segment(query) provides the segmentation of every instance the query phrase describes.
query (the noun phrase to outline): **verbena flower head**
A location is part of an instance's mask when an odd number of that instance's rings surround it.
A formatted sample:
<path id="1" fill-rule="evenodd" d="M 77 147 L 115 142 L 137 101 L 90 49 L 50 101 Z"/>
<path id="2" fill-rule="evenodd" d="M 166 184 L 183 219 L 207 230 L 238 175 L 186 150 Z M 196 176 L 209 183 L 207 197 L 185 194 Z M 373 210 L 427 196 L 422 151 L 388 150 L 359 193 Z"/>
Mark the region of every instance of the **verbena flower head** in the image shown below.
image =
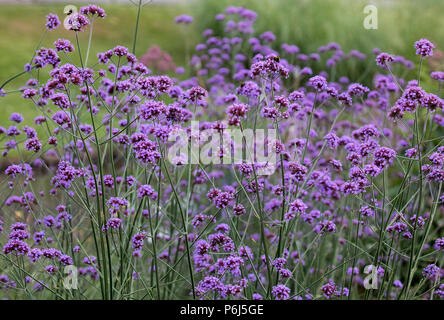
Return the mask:
<path id="1" fill-rule="evenodd" d="M 315 90 L 319 92 L 322 91 L 327 88 L 327 80 L 322 76 L 318 76 L 315 76 L 309 79 L 309 83 L 308 81 L 309 86 L 313 87 Z"/>
<path id="2" fill-rule="evenodd" d="M 431 75 L 430 73 L 431 78 L 441 82 L 444 81 L 444 72 L 442 71 L 433 71 L 435 72 L 431 72 Z"/>
<path id="3" fill-rule="evenodd" d="M 90 24 L 90 23 L 88 19 L 85 15 L 78 13 L 72 13 L 68 18 L 66 25 L 66 26 L 69 30 L 76 31 L 83 31 L 86 26 Z"/>
<path id="4" fill-rule="evenodd" d="M 57 15 L 51 13 L 46 16 L 46 23 L 45 25 L 48 30 L 52 30 L 57 29 L 60 24 L 61 24 L 59 19 Z"/>
<path id="5" fill-rule="evenodd" d="M 287 78 L 289 76 L 288 69 L 284 65 L 280 63 L 280 57 L 271 53 L 270 55 L 266 56 L 265 59 L 252 64 L 251 68 L 251 72 L 253 76 L 260 76 L 264 78 L 271 79 L 275 79 L 279 77 Z"/>
<path id="6" fill-rule="evenodd" d="M 376 58 L 376 64 L 382 68 L 385 69 L 387 69 L 388 63 L 392 62 L 394 61 L 394 57 L 392 55 L 385 53 L 380 53 Z"/>
<path id="7" fill-rule="evenodd" d="M 68 52 L 72 52 L 74 51 L 74 47 L 71 44 L 69 40 L 63 39 L 58 39 L 58 40 L 54 42 L 54 46 L 57 52 L 62 52 L 60 51 Z"/>
<path id="8" fill-rule="evenodd" d="M 424 57 L 428 57 L 433 55 L 433 50 L 435 47 L 435 45 L 433 43 L 426 39 L 421 39 L 415 42 L 416 54 L 421 56 Z"/>
<path id="9" fill-rule="evenodd" d="M 284 285 L 283 284 L 279 284 L 279 285 L 273 287 L 272 289 L 272 293 L 275 299 L 278 300 L 288 300 L 290 296 L 290 289 Z"/>
<path id="10" fill-rule="evenodd" d="M 194 19 L 191 16 L 187 15 L 178 15 L 174 20 L 175 23 L 180 24 L 188 24 L 192 23 Z"/>
<path id="11" fill-rule="evenodd" d="M 90 16 L 96 15 L 101 18 L 104 18 L 106 15 L 105 10 L 95 5 L 91 4 L 87 6 L 85 6 L 80 8 L 80 13 L 81 13 L 85 15 L 92 15 Z"/>
<path id="12" fill-rule="evenodd" d="M 434 264 L 431 264 L 424 268 L 424 269 L 422 273 L 425 278 L 434 281 L 438 275 L 440 271 L 440 268 Z"/>

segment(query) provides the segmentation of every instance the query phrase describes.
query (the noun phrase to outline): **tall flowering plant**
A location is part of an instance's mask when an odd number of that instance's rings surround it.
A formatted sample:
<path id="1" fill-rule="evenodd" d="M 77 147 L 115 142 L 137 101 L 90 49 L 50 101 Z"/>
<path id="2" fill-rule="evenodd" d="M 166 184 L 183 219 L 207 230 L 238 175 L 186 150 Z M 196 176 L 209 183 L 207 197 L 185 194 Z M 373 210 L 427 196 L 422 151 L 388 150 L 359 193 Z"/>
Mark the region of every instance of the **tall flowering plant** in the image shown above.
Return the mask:
<path id="1" fill-rule="evenodd" d="M 3 159 L 7 164 L 3 174 L 0 211 L 0 296 L 15 298 L 84 299 L 251 299 L 444 298 L 442 259 L 444 241 L 440 227 L 443 219 L 442 194 L 444 154 L 441 88 L 444 72 L 435 70 L 429 75 L 439 86 L 435 93 L 420 87 L 425 65 L 435 46 L 424 38 L 415 43 L 419 64 L 417 80 L 403 79 L 394 73 L 393 64 L 411 70 L 413 62 L 375 50 L 375 60 L 382 72 L 374 75 L 371 89 L 355 80 L 336 76 L 333 68 L 338 62 L 367 57 L 356 49 L 345 55 L 337 42 L 320 47 L 317 53 L 301 54 L 297 45 L 285 44 L 278 50 L 272 46 L 276 36 L 270 31 L 257 35 L 253 32 L 257 13 L 242 7 L 230 7 L 214 18 L 225 26 L 225 37 L 214 36 L 213 30 L 205 30 L 186 68 L 178 68 L 173 76 L 154 74 L 135 57 L 138 24 L 137 20 L 132 51 L 120 45 L 89 58 L 94 21 L 106 16 L 104 10 L 92 4 L 65 19 L 64 26 L 71 31 L 70 39 L 58 39 L 51 48 L 40 47 L 23 72 L 14 77 L 30 76 L 24 87 L 18 89 L 27 105 L 40 112 L 31 126 L 19 112 L 9 115 L 10 127 L 0 127 Z M 177 131 L 184 133 L 182 153 L 171 156 Z M 56 29 L 61 23 L 56 14 L 47 15 L 46 30 Z M 88 27 L 90 31 L 86 57 L 78 39 Z M 271 156 L 264 164 L 254 156 L 259 148 Z M 16 94 L 9 88 L 11 79 L 1 85 L 0 95 Z M 243 154 L 241 161 L 230 158 L 240 141 Z M 181 15 L 174 21 L 179 24 L 192 24 L 192 17 Z M 311 64 L 324 64 L 326 71 L 313 75 Z M 209 137 L 221 142 L 205 149 Z M 266 128 L 268 135 L 258 139 L 257 133 Z M 240 140 L 233 140 L 230 129 L 240 134 Z M 35 76 L 47 72 L 47 82 Z M 212 161 L 203 163 L 202 159 L 211 154 Z"/>

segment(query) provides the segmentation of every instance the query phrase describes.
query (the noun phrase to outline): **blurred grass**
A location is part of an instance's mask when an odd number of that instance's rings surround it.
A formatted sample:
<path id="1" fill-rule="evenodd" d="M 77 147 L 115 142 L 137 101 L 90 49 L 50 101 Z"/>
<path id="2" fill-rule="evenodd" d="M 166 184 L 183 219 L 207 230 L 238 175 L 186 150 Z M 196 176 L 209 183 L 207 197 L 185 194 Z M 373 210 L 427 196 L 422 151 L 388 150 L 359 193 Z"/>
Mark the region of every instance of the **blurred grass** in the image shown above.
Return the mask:
<path id="1" fill-rule="evenodd" d="M 401 55 L 417 64 L 419 58 L 415 55 L 414 42 L 421 38 L 429 38 L 439 49 L 444 50 L 444 1 L 439 0 L 283 0 L 207 0 L 201 1 L 195 12 L 199 29 L 210 28 L 216 30 L 219 35 L 223 33 L 223 23 L 215 21 L 214 16 L 218 13 L 223 13 L 227 5 L 243 6 L 258 12 L 258 18 L 255 24 L 255 31 L 259 33 L 269 30 L 275 34 L 277 39 L 274 44 L 275 50 L 283 43 L 296 44 L 304 54 L 315 52 L 319 46 L 335 41 L 341 45 L 345 54 L 351 50 L 356 49 L 368 55 L 366 60 L 355 65 L 340 65 L 337 69 L 337 74 L 344 75 L 354 74 L 357 79 L 370 64 L 370 72 L 377 71 L 372 52 L 372 48 L 379 48 L 383 51 L 397 55 Z M 378 10 L 378 30 L 366 30 L 363 26 L 364 16 L 364 7 L 370 4 L 375 5 Z M 326 68 L 324 63 L 313 69 L 318 72 Z M 444 69 L 443 60 L 440 67 Z"/>
<path id="2" fill-rule="evenodd" d="M 62 22 L 63 18 L 63 8 L 67 3 L 63 2 L 62 4 L 18 5 L 0 5 L 0 28 L 1 32 L 0 43 L 0 84 L 19 72 L 23 71 L 23 67 L 30 59 L 45 30 L 45 16 L 51 12 L 57 14 Z M 189 6 L 154 5 L 150 4 L 143 7 L 141 14 L 136 52 L 138 57 L 145 53 L 150 46 L 156 45 L 170 53 L 178 66 L 184 65 L 185 61 L 184 49 L 185 45 L 184 35 L 179 26 L 174 23 L 174 19 L 177 15 L 190 12 Z M 106 19 L 99 19 L 94 22 L 93 42 L 89 59 L 90 63 L 97 61 L 96 53 L 121 45 L 132 48 L 133 36 L 137 11 L 137 7 L 133 5 L 101 5 L 107 13 Z M 22 112 L 26 121 L 29 124 L 37 113 L 32 102 L 26 101 L 20 97 L 20 93 L 14 93 L 0 99 L 0 126 L 9 126 L 8 118 L 11 112 Z M 74 33 L 60 26 L 57 30 L 48 32 L 41 46 L 48 47 L 53 47 L 53 42 L 59 38 L 65 38 L 75 44 Z M 5 88 L 6 91 L 17 89 L 29 79 L 29 75 L 25 75 L 8 84 Z M 84 57 L 88 40 L 89 31 L 87 30 L 79 36 Z M 193 38 L 197 33 L 189 30 L 190 41 L 196 42 Z M 75 62 L 79 62 L 77 53 L 74 53 L 73 58 Z M 43 72 L 49 71 L 48 66 Z"/>

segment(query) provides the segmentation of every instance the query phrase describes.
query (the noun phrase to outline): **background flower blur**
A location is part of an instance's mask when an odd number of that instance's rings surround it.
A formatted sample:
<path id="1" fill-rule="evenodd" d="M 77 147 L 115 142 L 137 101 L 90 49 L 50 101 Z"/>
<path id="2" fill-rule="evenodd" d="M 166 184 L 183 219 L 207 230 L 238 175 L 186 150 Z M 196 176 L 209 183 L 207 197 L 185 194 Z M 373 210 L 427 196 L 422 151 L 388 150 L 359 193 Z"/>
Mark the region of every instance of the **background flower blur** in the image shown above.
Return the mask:
<path id="1" fill-rule="evenodd" d="M 444 78 L 442 1 L 371 1 L 378 9 L 378 30 L 363 28 L 365 0 L 314 0 L 197 0 L 193 1 L 99 1 L 87 4 L 0 1 L 0 111 L 0 187 L 0 297 L 10 299 L 298 299 L 443 299 L 444 153 L 443 82 Z M 182 153 L 167 162 L 171 134 L 184 129 L 186 148 L 196 144 L 217 159 L 226 159 L 239 144 L 229 133 L 232 127 L 241 133 L 240 144 L 246 142 L 245 153 L 256 152 L 251 133 L 266 129 L 274 133 L 258 139 L 277 160 L 270 175 L 259 174 L 268 165 L 261 162 L 223 163 L 189 162 Z M 80 287 L 73 291 L 62 284 L 67 266 L 73 266 Z M 205 141 L 220 138 L 224 142 L 205 150 Z M 374 282 L 370 290 L 365 275 L 369 273 Z M 197 120 L 198 131 L 190 127 Z"/>

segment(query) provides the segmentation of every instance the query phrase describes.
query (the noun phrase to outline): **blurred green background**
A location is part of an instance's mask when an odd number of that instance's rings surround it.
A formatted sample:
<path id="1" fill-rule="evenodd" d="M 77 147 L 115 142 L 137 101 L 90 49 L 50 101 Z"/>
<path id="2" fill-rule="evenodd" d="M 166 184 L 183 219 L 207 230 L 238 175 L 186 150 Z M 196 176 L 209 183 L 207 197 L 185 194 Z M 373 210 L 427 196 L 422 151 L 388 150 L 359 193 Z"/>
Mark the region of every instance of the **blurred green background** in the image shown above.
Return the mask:
<path id="1" fill-rule="evenodd" d="M 397 55 L 402 55 L 417 64 L 418 59 L 415 55 L 414 42 L 423 37 L 430 39 L 439 49 L 444 50 L 444 0 L 378 0 L 374 1 L 356 0 L 187 0 L 169 1 L 167 5 L 161 0 L 143 6 L 136 53 L 140 57 L 153 44 L 169 52 L 177 66 L 185 66 L 187 42 L 192 49 L 199 41 L 201 32 L 207 28 L 214 28 L 217 34 L 223 34 L 223 23 L 215 21 L 214 17 L 229 5 L 244 6 L 256 11 L 259 16 L 255 24 L 257 34 L 270 29 L 278 38 L 273 46 L 277 48 L 283 43 L 297 44 L 303 53 L 312 53 L 320 46 L 334 41 L 340 44 L 345 53 L 356 48 L 367 55 L 367 60 L 350 65 L 338 66 L 338 74 L 358 76 L 366 70 L 366 82 L 371 81 L 371 74 L 376 71 L 372 49 L 377 47 L 384 51 Z M 23 70 L 23 65 L 29 61 L 44 31 L 45 16 L 50 12 L 57 13 L 63 20 L 63 7 L 72 2 L 58 1 L 47 4 L 14 4 L 0 2 L 0 85 L 7 79 Z M 106 10 L 108 17 L 95 23 L 91 59 L 94 59 L 96 53 L 113 47 L 118 44 L 131 47 L 133 36 L 137 7 L 128 0 L 117 3 L 89 2 L 98 4 Z M 0 99 L 0 125 L 8 126 L 8 115 L 12 112 L 23 112 L 30 122 L 34 115 L 34 106 L 20 98 L 20 93 L 13 93 Z M 374 4 L 378 9 L 378 30 L 366 30 L 363 26 L 364 6 Z M 41 46 L 50 47 L 57 38 L 66 38 L 73 41 L 73 33 L 61 27 L 55 31 L 48 32 Z M 173 21 L 176 16 L 184 13 L 194 16 L 194 24 L 185 27 L 177 25 Z M 427 71 L 444 69 L 444 60 L 438 57 L 432 61 L 432 66 L 426 64 Z M 27 75 L 13 81 L 5 87 L 6 91 L 18 89 L 27 79 Z M 88 38 L 88 31 L 81 35 L 81 43 L 85 48 Z M 314 71 L 322 70 L 325 66 L 319 65 Z"/>

